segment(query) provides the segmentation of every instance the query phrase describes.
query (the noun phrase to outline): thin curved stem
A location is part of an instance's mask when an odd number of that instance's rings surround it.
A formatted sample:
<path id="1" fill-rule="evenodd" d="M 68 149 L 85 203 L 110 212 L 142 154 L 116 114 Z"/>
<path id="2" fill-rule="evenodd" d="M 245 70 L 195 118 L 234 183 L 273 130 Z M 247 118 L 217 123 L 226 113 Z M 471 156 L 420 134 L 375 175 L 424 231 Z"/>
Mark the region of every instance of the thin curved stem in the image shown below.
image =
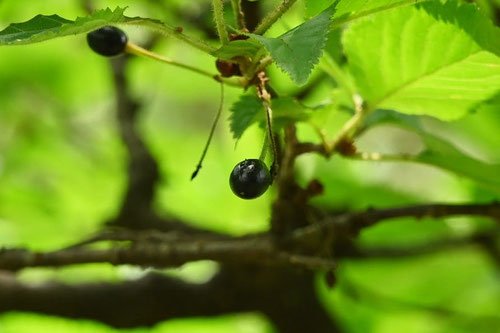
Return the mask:
<path id="1" fill-rule="evenodd" d="M 227 78 L 223 78 L 216 74 L 211 73 L 202 69 L 197 68 L 193 66 L 181 63 L 153 52 L 145 49 L 141 47 L 130 42 L 128 42 L 126 46 L 126 52 L 137 56 L 146 57 L 158 61 L 172 65 L 177 67 L 186 69 L 204 76 L 208 77 L 217 81 L 223 83 L 233 86 L 244 86 L 244 84 Z"/>
<path id="2" fill-rule="evenodd" d="M 201 40 L 193 37 L 187 36 L 177 29 L 173 27 L 168 26 L 163 23 L 159 21 L 153 20 L 146 20 L 138 18 L 137 20 L 130 20 L 124 23 L 130 25 L 143 26 L 156 31 L 168 37 L 172 36 L 200 50 L 213 56 L 213 53 L 218 49 Z"/>
<path id="3" fill-rule="evenodd" d="M 231 0 L 231 2 L 235 19 L 236 22 L 239 29 L 246 29 L 246 24 L 245 20 L 244 13 L 241 7 L 241 1 L 243 0 Z"/>
<path id="4" fill-rule="evenodd" d="M 264 105 L 266 112 L 266 118 L 267 130 L 270 142 L 273 149 L 273 165 L 275 170 L 279 169 L 279 156 L 277 146 L 274 135 L 273 131 L 272 120 L 273 119 L 272 110 L 270 104 L 270 102 L 264 99 L 263 104 Z"/>
<path id="5" fill-rule="evenodd" d="M 261 153 L 259 159 L 262 161 L 264 161 L 267 155 L 267 152 L 269 148 L 269 136 L 266 130 L 266 134 L 265 134 L 262 148 Z"/>
<path id="6" fill-rule="evenodd" d="M 370 111 L 368 108 L 363 107 L 363 102 L 360 96 L 354 94 L 353 99 L 355 106 L 355 113 L 351 119 L 344 125 L 340 131 L 331 141 L 327 142 L 327 152 L 330 153 L 335 150 L 342 140 L 348 139 L 351 134 L 362 124 L 366 116 Z"/>
<path id="7" fill-rule="evenodd" d="M 202 167 L 202 164 L 204 159 L 206 155 L 212 139 L 219 120 L 223 109 L 224 99 L 224 85 L 221 81 L 220 100 L 219 107 L 211 128 L 209 136 L 199 161 L 194 172 L 193 172 L 191 176 L 191 180 L 193 180 L 197 175 Z"/>

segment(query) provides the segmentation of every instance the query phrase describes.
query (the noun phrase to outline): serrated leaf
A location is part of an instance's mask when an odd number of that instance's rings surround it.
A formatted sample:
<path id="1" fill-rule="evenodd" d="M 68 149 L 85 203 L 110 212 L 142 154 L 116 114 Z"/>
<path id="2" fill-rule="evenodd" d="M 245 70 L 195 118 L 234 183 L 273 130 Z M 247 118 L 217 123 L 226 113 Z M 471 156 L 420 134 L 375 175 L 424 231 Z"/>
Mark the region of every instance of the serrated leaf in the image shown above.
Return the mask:
<path id="1" fill-rule="evenodd" d="M 331 18 L 335 10 L 333 5 L 312 19 L 307 21 L 277 38 L 270 38 L 258 35 L 251 34 L 252 37 L 262 43 L 270 53 L 277 66 L 290 75 L 293 81 L 300 85 L 304 84 L 307 80 L 314 66 L 317 62 L 322 53 L 331 22 Z"/>
<path id="2" fill-rule="evenodd" d="M 378 12 L 391 9 L 397 7 L 408 5 L 412 5 L 419 2 L 425 1 L 427 0 L 306 0 L 306 15 L 309 17 L 316 15 L 326 8 L 335 3 L 336 12 L 332 18 L 337 25 L 362 17 Z"/>
<path id="3" fill-rule="evenodd" d="M 70 35 L 83 34 L 102 27 L 108 25 L 124 24 L 129 25 L 144 26 L 157 31 L 168 36 L 173 36 L 190 44 L 208 53 L 213 53 L 216 49 L 200 40 L 196 40 L 183 34 L 174 27 L 157 20 L 138 17 L 128 17 L 123 15 L 126 8 L 117 7 L 115 10 L 108 9 L 98 10 L 86 17 L 79 17 L 74 21 L 67 20 L 56 15 L 47 16 L 39 15 L 28 21 L 21 23 L 15 23 L 10 25 L 0 33 L 0 46 L 5 45 L 18 45 L 35 43 Z"/>
<path id="4" fill-rule="evenodd" d="M 46 15 L 38 15 L 28 21 L 21 23 L 15 23 L 10 25 L 0 33 L 0 45 L 14 45 L 29 44 L 69 35 L 74 35 L 88 32 L 106 25 L 117 23 L 121 23 L 132 19 L 127 18 L 123 15 L 125 8 L 117 7 L 115 10 L 107 9 L 95 11 L 91 16 L 78 18 L 74 21 L 67 20 L 56 15 L 44 16 Z"/>
<path id="5" fill-rule="evenodd" d="M 421 117 L 399 114 L 396 112 L 385 110 L 378 110 L 367 118 L 365 122 L 365 126 L 374 126 L 380 124 L 393 124 L 418 134 L 421 138 L 426 148 L 417 155 L 406 157 L 406 160 L 434 166 L 450 171 L 458 175 L 470 178 L 486 187 L 494 190 L 500 193 L 500 164 L 489 163 L 470 156 L 465 153 L 446 140 L 435 135 L 425 128 L 421 123 Z"/>
<path id="6" fill-rule="evenodd" d="M 235 40 L 223 46 L 216 51 L 215 50 L 214 56 L 224 59 L 229 60 L 237 56 L 244 56 L 253 57 L 255 54 L 261 47 L 259 43 L 255 41 L 251 40 Z"/>
<path id="7" fill-rule="evenodd" d="M 231 131 L 233 132 L 233 137 L 237 140 L 241 137 L 245 130 L 253 124 L 259 122 L 265 125 L 266 116 L 264 107 L 256 95 L 247 95 L 242 95 L 238 101 L 234 103 L 230 110 L 231 114 L 229 118 Z M 283 97 L 272 100 L 273 120 L 275 132 L 279 128 L 291 122 L 306 120 L 310 114 L 305 108 L 291 97 Z"/>
<path id="8" fill-rule="evenodd" d="M 230 124 L 230 128 L 233 134 L 233 137 L 237 140 L 239 139 L 247 128 L 255 122 L 257 121 L 257 117 L 259 113 L 265 112 L 261 102 L 256 96 L 252 95 L 242 95 L 238 101 L 233 104 L 230 110 L 231 114 L 229 118 Z"/>
<path id="9" fill-rule="evenodd" d="M 343 42 L 350 68 L 361 94 L 371 109 L 380 108 L 396 110 L 403 113 L 429 115 L 445 120 L 460 118 L 474 105 L 489 98 L 500 90 L 500 30 L 487 21 L 473 5 L 459 5 L 454 1 L 448 1 L 445 5 L 438 1 L 433 1 L 414 7 L 405 7 L 377 14 L 369 18 L 357 21 L 344 34 Z"/>

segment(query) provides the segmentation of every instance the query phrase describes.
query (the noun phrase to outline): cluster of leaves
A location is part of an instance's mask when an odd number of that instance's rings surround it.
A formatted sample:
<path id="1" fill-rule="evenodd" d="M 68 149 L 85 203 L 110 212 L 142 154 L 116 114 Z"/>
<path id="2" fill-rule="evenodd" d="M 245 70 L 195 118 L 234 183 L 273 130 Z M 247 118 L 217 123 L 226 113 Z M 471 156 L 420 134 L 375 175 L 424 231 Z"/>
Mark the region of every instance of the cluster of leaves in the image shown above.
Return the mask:
<path id="1" fill-rule="evenodd" d="M 12 24 L 0 33 L 0 45 L 28 44 L 62 36 L 84 33 L 108 24 L 119 24 L 145 26 L 181 39 L 216 57 L 229 60 L 241 56 L 256 60 L 267 55 L 298 85 L 306 84 L 316 64 L 320 63 L 320 69 L 332 76 L 337 85 L 333 90 L 332 99 L 321 106 L 329 110 L 341 109 L 354 113 L 353 95 L 362 98 L 365 117 L 363 128 L 389 123 L 417 133 L 427 148 L 417 156 L 404 157 L 408 160 L 437 166 L 476 180 L 500 192 L 500 164 L 489 164 L 467 155 L 420 124 L 421 116 L 429 116 L 445 121 L 453 121 L 481 107 L 487 102 L 497 106 L 500 89 L 500 29 L 487 20 L 475 5 L 461 3 L 457 0 L 437 1 L 394 0 L 358 1 L 337 0 L 333 1 L 307 0 L 306 14 L 310 19 L 276 38 L 239 31 L 250 39 L 232 41 L 218 48 L 186 36 L 173 27 L 156 20 L 124 16 L 124 8 L 98 10 L 90 16 L 72 21 L 56 16 L 38 16 L 24 23 Z M 235 139 L 239 139 L 252 124 L 264 121 L 263 107 L 257 98 L 249 94 L 244 94 L 232 107 L 230 121 Z M 308 108 L 289 97 L 279 97 L 272 100 L 276 127 L 291 121 L 309 122 L 317 127 L 319 122 L 315 118 L 324 116 L 324 111 L 318 113 L 317 108 Z M 343 63 L 328 50 L 327 39 L 335 35 L 342 35 L 335 47 L 348 59 Z"/>

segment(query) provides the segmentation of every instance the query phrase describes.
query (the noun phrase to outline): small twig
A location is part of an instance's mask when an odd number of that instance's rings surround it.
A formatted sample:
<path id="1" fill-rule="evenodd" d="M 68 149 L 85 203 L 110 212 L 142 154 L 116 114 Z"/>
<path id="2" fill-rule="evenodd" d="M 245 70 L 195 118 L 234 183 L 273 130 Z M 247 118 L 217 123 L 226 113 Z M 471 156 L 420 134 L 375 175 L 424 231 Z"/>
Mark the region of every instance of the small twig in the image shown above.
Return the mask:
<path id="1" fill-rule="evenodd" d="M 435 204 L 408 206 L 398 208 L 382 209 L 378 210 L 370 209 L 360 212 L 351 212 L 343 214 L 331 216 L 327 216 L 324 220 L 315 224 L 296 230 L 291 234 L 290 239 L 296 241 L 302 241 L 324 239 L 324 234 L 341 230 L 347 231 L 350 235 L 355 235 L 361 230 L 386 220 L 403 217 L 413 217 L 418 219 L 426 217 L 435 218 L 440 218 L 456 216 L 479 216 L 491 218 L 500 224 L 500 203 L 495 202 L 488 204 Z"/>
<path id="2" fill-rule="evenodd" d="M 414 156 L 407 154 L 393 155 L 383 154 L 375 152 L 362 152 L 347 156 L 350 158 L 362 160 L 367 161 L 374 161 L 395 162 L 419 162 L 417 158 Z"/>
<path id="3" fill-rule="evenodd" d="M 499 235 L 499 232 L 488 230 L 490 231 L 476 233 L 466 237 L 452 238 L 447 238 L 435 241 L 426 242 L 422 244 L 402 247 L 401 246 L 387 247 L 356 247 L 342 253 L 337 253 L 338 257 L 363 260 L 370 259 L 388 259 L 407 258 L 413 256 L 418 256 L 432 254 L 442 251 L 451 250 L 467 246 L 477 245 L 484 246 L 492 240 L 494 241 Z"/>
<path id="4" fill-rule="evenodd" d="M 363 106 L 363 102 L 360 96 L 356 95 L 353 98 L 355 106 L 355 113 L 353 117 L 348 121 L 331 141 L 327 141 L 327 149 L 329 153 L 330 153 L 336 150 L 338 145 L 344 140 L 349 139 L 349 137 L 358 127 L 362 125 L 364 119 L 369 112 L 370 111 Z"/>
<path id="5" fill-rule="evenodd" d="M 283 0 L 283 2 L 273 10 L 265 17 L 256 28 L 254 32 L 256 34 L 262 35 L 287 11 L 291 8 L 290 7 L 298 0 Z"/>
<path id="6" fill-rule="evenodd" d="M 171 59 L 152 52 L 130 42 L 128 42 L 126 46 L 126 52 L 138 56 L 145 57 L 159 61 L 165 63 L 178 67 L 186 69 L 210 78 L 223 83 L 234 86 L 243 86 L 243 83 L 239 83 L 231 79 L 223 78 L 216 74 L 211 73 L 199 68 L 185 64 L 183 64 Z"/>
<path id="7" fill-rule="evenodd" d="M 145 20 L 139 19 L 137 20 L 130 20 L 125 23 L 129 25 L 144 26 L 151 29 L 156 31 L 168 37 L 172 36 L 194 47 L 195 48 L 211 55 L 218 49 L 210 45 L 199 39 L 185 35 L 180 31 L 174 27 L 170 27 L 159 21 L 151 20 Z"/>

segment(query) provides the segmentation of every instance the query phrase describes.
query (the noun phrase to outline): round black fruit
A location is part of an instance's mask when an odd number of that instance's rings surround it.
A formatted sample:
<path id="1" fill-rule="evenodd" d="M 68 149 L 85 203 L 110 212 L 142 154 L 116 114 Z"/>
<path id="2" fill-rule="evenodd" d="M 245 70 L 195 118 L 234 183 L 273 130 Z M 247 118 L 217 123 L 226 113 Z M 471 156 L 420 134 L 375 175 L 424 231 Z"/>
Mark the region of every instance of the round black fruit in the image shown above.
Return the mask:
<path id="1" fill-rule="evenodd" d="M 271 183 L 271 179 L 269 171 L 266 165 L 260 159 L 246 159 L 235 166 L 230 176 L 230 186 L 234 194 L 243 199 L 253 199 L 262 195 L 267 189 Z"/>
<path id="2" fill-rule="evenodd" d="M 128 41 L 128 38 L 124 31 L 112 26 L 106 26 L 96 30 L 95 30 L 87 34 L 87 40 L 88 44 L 92 50 L 101 55 L 109 57 L 116 56 L 124 52 L 126 45 Z"/>

